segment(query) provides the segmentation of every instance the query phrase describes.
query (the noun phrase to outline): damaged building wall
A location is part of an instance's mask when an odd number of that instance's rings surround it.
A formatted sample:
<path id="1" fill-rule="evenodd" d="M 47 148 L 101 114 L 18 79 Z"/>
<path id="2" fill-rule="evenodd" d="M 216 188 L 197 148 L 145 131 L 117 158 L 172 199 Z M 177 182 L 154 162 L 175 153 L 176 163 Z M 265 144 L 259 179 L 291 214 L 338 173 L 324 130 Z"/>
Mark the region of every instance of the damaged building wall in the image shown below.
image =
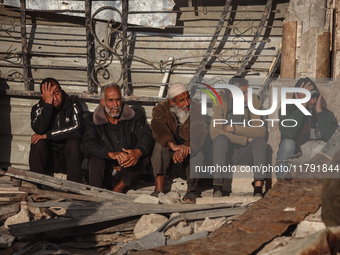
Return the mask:
<path id="1" fill-rule="evenodd" d="M 289 58 L 294 57 L 293 51 L 295 50 L 295 63 L 294 65 L 292 58 L 285 67 L 287 71 L 282 78 L 297 78 L 301 77 L 320 78 L 329 78 L 331 69 L 330 63 L 331 29 L 331 14 L 332 10 L 330 5 L 331 1 L 329 0 L 310 0 L 306 1 L 296 0 L 291 0 L 287 9 L 285 21 L 285 26 L 289 27 L 290 32 L 288 34 L 296 35 L 296 45 L 295 49 L 288 44 L 293 42 L 287 40 L 288 47 L 291 48 Z M 296 76 L 292 76 L 294 72 Z M 282 46 L 285 47 L 286 43 Z"/>

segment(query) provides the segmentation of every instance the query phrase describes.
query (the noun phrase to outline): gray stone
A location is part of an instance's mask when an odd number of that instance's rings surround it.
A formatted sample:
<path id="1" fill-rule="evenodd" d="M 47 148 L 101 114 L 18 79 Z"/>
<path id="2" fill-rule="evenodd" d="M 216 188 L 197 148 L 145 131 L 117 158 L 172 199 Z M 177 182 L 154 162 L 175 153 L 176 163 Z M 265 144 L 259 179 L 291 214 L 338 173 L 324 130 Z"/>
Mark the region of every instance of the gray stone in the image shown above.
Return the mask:
<path id="1" fill-rule="evenodd" d="M 4 235 L 0 235 L 0 249 L 6 249 L 12 246 L 13 240 L 14 242 L 15 237 L 14 237 L 10 235 L 2 234 Z"/>
<path id="2" fill-rule="evenodd" d="M 176 204 L 180 202 L 180 196 L 178 192 L 172 191 L 166 194 L 162 193 L 161 192 L 158 196 L 160 203 L 165 204 Z"/>
<path id="3" fill-rule="evenodd" d="M 136 203 L 151 204 L 159 204 L 159 199 L 160 198 L 149 195 L 144 194 L 139 196 L 132 202 Z M 159 193 L 162 194 L 164 193 Z"/>
<path id="4" fill-rule="evenodd" d="M 148 215 L 143 215 L 137 223 L 134 229 L 134 233 L 137 239 L 139 239 L 155 231 L 161 226 L 168 220 L 167 217 L 161 215 L 155 214 L 150 214 Z"/>
<path id="5" fill-rule="evenodd" d="M 197 230 L 197 232 L 204 231 L 212 232 L 219 228 L 224 224 L 226 223 L 226 219 L 225 217 L 221 217 L 221 218 L 212 219 L 208 218 L 205 219 L 203 223 Z"/>
<path id="6" fill-rule="evenodd" d="M 192 229 L 191 227 L 187 225 L 187 223 L 182 221 L 177 224 L 177 226 L 174 226 L 168 229 L 164 234 L 165 236 L 169 236 L 171 240 L 177 240 L 183 237 L 190 235 L 192 231 Z"/>

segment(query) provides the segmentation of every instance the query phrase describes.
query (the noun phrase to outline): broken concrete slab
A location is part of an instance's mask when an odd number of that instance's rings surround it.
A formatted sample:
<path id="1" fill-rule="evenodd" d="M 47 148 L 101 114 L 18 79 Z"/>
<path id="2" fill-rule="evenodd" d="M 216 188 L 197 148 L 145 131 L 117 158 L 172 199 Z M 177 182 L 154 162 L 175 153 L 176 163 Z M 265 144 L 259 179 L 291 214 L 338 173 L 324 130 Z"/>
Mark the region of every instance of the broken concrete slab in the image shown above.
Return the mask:
<path id="1" fill-rule="evenodd" d="M 159 204 L 159 202 L 160 202 L 158 197 L 156 197 L 149 195 L 143 194 L 139 196 L 132 202 L 136 203 L 149 204 Z"/>
<path id="2" fill-rule="evenodd" d="M 147 215 L 143 215 L 137 223 L 135 227 L 134 231 L 133 231 L 137 239 L 139 239 L 155 231 L 166 222 L 168 221 L 168 218 L 162 215 L 156 214 L 151 214 Z"/>
<path id="3" fill-rule="evenodd" d="M 226 223 L 226 221 L 227 221 L 225 217 L 219 217 L 221 218 L 209 219 L 211 218 L 206 218 L 202 224 L 197 230 L 197 232 L 205 231 L 212 232 L 216 230 Z"/>

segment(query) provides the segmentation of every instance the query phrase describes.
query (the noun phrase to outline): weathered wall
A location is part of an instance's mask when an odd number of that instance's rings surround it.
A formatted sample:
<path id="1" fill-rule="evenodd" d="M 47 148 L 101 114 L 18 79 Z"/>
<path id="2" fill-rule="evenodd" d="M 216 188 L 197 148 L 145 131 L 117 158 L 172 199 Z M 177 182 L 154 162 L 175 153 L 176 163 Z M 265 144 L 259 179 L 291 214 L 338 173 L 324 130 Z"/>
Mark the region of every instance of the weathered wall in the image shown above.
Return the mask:
<path id="1" fill-rule="evenodd" d="M 326 78 L 330 77 L 330 72 L 331 68 L 330 63 L 330 43 L 331 39 L 330 34 L 331 9 L 329 0 L 309 0 L 305 1 L 299 0 L 291 0 L 287 9 L 285 20 L 287 23 L 292 22 L 297 22 L 296 37 L 296 56 L 295 77 L 297 78 L 301 77 L 322 78 Z"/>

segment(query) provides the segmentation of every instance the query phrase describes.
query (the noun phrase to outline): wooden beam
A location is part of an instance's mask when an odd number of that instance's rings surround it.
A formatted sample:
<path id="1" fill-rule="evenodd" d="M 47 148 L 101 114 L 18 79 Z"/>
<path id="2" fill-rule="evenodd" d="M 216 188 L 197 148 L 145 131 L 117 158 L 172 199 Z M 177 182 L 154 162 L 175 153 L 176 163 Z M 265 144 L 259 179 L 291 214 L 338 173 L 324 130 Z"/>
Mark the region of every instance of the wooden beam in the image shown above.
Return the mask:
<path id="1" fill-rule="evenodd" d="M 297 30 L 297 22 L 295 21 L 290 21 L 292 22 L 287 22 L 283 24 L 282 39 L 282 48 L 280 77 L 283 78 L 295 78 L 296 60 L 296 52 Z"/>
<path id="2" fill-rule="evenodd" d="M 9 176 L 14 177 L 19 179 L 41 184 L 61 190 L 89 196 L 96 197 L 98 201 L 103 200 L 122 202 L 134 201 L 134 197 L 124 194 L 115 192 L 108 190 L 98 188 L 91 186 L 78 183 L 49 176 L 47 175 L 37 173 L 25 170 L 21 170 L 13 167 L 9 167 L 7 171 L 0 170 L 0 174 Z"/>

